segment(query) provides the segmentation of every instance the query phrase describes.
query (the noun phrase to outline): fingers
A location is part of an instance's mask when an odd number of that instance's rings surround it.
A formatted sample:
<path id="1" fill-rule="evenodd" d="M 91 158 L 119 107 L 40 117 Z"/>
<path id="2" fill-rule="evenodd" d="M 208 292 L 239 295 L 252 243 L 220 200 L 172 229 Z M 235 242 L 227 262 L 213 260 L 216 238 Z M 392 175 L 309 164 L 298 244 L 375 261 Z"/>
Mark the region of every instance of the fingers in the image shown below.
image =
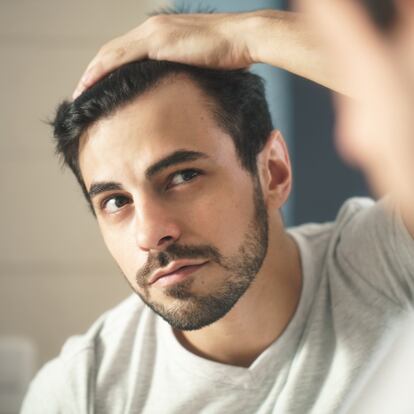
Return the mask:
<path id="1" fill-rule="evenodd" d="M 88 66 L 75 89 L 72 98 L 76 99 L 80 94 L 106 75 L 117 68 L 127 63 L 137 60 L 143 59 L 147 57 L 147 53 L 143 41 L 137 40 L 131 41 L 124 38 L 117 39 L 106 46 L 105 45 L 95 57 Z"/>
<path id="2" fill-rule="evenodd" d="M 107 74 L 124 64 L 137 60 L 143 59 L 148 57 L 149 44 L 153 34 L 160 30 L 160 26 L 165 25 L 165 16 L 153 16 L 149 18 L 143 23 L 136 28 L 128 32 L 124 35 L 114 39 L 102 47 L 98 53 L 90 63 L 81 78 L 73 94 L 73 99 L 76 99 L 83 91 L 91 86 Z"/>
<path id="3" fill-rule="evenodd" d="M 82 92 L 92 85 L 102 77 L 104 76 L 105 72 L 99 63 L 93 64 L 95 65 L 90 65 L 85 71 L 75 89 L 72 96 L 74 101 L 78 96 L 82 94 Z"/>

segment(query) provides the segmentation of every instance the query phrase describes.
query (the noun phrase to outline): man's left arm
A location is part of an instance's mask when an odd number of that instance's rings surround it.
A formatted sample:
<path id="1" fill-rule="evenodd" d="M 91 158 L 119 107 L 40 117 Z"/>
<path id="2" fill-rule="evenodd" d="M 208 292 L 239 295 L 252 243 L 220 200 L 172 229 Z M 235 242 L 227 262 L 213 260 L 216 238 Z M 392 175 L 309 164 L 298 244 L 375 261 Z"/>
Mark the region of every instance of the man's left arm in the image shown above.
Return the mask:
<path id="1" fill-rule="evenodd" d="M 338 0 L 322 0 L 315 2 L 308 0 L 300 0 L 303 10 L 314 24 L 314 29 L 325 43 L 336 78 L 352 85 L 357 94 L 353 99 L 338 95 L 335 100 L 337 112 L 336 141 L 338 149 L 343 158 L 363 171 L 374 193 L 379 196 L 390 194 L 395 206 L 412 238 L 414 238 L 414 6 L 407 1 L 396 2 L 397 16 L 393 32 L 386 36 L 377 29 L 366 12 L 358 2 L 345 2 Z"/>

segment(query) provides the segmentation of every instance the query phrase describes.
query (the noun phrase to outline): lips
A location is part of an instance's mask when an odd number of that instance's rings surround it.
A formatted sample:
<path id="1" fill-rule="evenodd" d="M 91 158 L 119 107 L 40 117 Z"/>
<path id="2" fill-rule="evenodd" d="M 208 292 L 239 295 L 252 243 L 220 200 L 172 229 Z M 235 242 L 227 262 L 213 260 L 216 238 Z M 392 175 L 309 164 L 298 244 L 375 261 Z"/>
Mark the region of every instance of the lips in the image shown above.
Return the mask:
<path id="1" fill-rule="evenodd" d="M 188 261 L 177 261 L 172 263 L 164 269 L 156 271 L 149 279 L 149 284 L 153 284 L 155 283 L 164 285 L 180 281 L 184 279 L 191 274 L 198 270 L 205 265 L 207 261 L 200 262 Z"/>

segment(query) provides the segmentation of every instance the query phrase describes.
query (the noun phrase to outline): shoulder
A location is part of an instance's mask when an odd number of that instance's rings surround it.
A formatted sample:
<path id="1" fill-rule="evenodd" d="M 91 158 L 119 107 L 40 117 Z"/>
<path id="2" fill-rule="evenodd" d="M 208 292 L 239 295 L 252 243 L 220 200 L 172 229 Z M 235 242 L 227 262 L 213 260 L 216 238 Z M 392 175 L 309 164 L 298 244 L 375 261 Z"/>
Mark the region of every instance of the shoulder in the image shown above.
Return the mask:
<path id="1" fill-rule="evenodd" d="M 60 412 L 60 407 L 65 407 L 66 412 L 88 412 L 87 403 L 96 399 L 96 389 L 101 377 L 107 377 L 122 371 L 127 362 L 121 355 L 131 355 L 135 339 L 139 332 L 145 331 L 147 327 L 153 325 L 154 315 L 135 294 L 134 294 L 112 309 L 101 315 L 83 335 L 77 335 L 70 338 L 66 341 L 59 355 L 42 367 L 33 380 L 27 393 L 23 407 L 31 407 L 26 411 L 21 412 L 39 413 Z"/>
<path id="2" fill-rule="evenodd" d="M 370 199 L 362 198 L 354 198 L 347 201 L 340 210 L 336 222 L 335 239 L 338 252 L 342 258 L 359 263 L 369 263 L 373 269 L 379 260 L 383 270 L 389 270 L 393 269 L 401 271 L 400 266 L 404 267 L 412 265 L 412 255 L 414 243 L 405 226 L 399 213 L 388 196 L 376 202 Z"/>
<path id="3" fill-rule="evenodd" d="M 121 338 L 126 339 L 126 337 L 132 336 L 134 331 L 140 327 L 145 322 L 146 310 L 145 306 L 141 300 L 134 294 L 100 316 L 84 334 L 71 337 L 65 343 L 59 356 L 64 362 L 69 361 L 83 351 L 92 350 L 98 353 L 100 347 L 110 348 L 112 344 L 116 345 Z"/>
<path id="4" fill-rule="evenodd" d="M 289 230 L 293 235 L 307 242 L 308 246 L 314 248 L 328 249 L 332 244 L 334 248 L 338 247 L 338 243 L 342 243 L 351 239 L 359 232 L 370 230 L 380 227 L 386 227 L 390 225 L 392 219 L 387 212 L 386 199 L 376 202 L 370 198 L 358 197 L 354 197 L 345 201 L 341 207 L 334 221 L 323 223 L 308 223 L 293 228 Z"/>
<path id="5" fill-rule="evenodd" d="M 346 281 L 347 286 L 358 286 L 359 291 L 364 290 L 374 296 L 378 295 L 399 307 L 405 308 L 412 307 L 414 300 L 414 242 L 403 222 L 401 216 L 389 196 L 377 201 L 367 198 L 356 198 L 348 199 L 340 209 L 335 221 L 326 226 L 328 232 L 326 246 L 324 263 L 331 278 L 338 280 Z"/>

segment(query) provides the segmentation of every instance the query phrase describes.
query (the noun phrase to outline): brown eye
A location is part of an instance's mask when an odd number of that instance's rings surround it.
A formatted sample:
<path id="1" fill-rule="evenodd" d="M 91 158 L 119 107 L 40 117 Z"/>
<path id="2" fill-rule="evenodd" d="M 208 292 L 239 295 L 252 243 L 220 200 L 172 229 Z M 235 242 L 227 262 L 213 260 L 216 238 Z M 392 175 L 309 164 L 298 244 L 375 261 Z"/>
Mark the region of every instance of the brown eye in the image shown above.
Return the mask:
<path id="1" fill-rule="evenodd" d="M 129 198 L 125 196 L 119 195 L 108 198 L 104 201 L 102 207 L 103 210 L 110 214 L 115 213 L 125 205 L 129 203 Z"/>
<path id="2" fill-rule="evenodd" d="M 200 171 L 192 169 L 187 169 L 173 174 L 169 184 L 173 186 L 179 185 L 192 180 L 198 176 L 200 175 Z"/>

